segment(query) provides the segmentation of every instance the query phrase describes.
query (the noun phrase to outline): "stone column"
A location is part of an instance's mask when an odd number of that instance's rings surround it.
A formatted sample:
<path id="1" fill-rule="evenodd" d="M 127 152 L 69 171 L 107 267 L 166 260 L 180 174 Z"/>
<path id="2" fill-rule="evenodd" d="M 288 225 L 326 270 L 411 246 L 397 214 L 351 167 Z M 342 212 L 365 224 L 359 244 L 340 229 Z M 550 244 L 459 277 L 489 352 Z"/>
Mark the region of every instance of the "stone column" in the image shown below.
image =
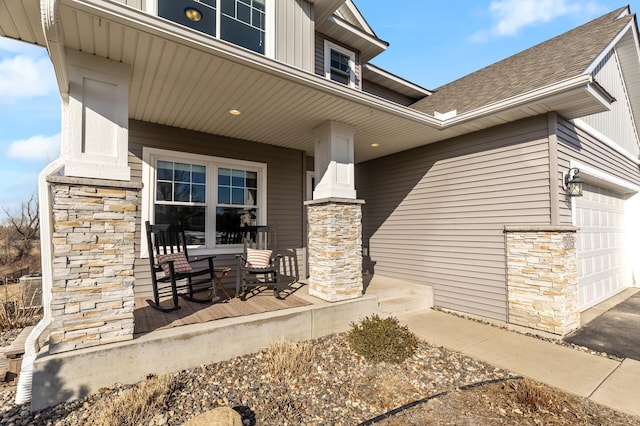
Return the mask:
<path id="1" fill-rule="evenodd" d="M 52 176 L 47 178 L 53 189 L 53 227 L 52 244 L 53 248 L 52 319 L 50 334 L 50 353 L 57 353 L 132 339 L 134 326 L 134 242 L 136 213 L 141 185 L 128 182 L 77 178 L 62 176 Z"/>
<path id="2" fill-rule="evenodd" d="M 505 226 L 508 299 L 508 319 L 510 323 L 524 326 L 564 336 L 580 326 L 580 314 L 578 304 L 578 294 L 577 265 L 575 243 L 577 227 L 568 226 L 539 226 L 523 227 Z"/>
<path id="3" fill-rule="evenodd" d="M 363 291 L 362 268 L 362 217 L 361 206 L 365 202 L 361 200 L 331 198 L 304 202 L 308 207 L 308 241 L 310 282 L 309 293 L 314 296 L 331 302 L 345 300 L 360 297 Z"/>

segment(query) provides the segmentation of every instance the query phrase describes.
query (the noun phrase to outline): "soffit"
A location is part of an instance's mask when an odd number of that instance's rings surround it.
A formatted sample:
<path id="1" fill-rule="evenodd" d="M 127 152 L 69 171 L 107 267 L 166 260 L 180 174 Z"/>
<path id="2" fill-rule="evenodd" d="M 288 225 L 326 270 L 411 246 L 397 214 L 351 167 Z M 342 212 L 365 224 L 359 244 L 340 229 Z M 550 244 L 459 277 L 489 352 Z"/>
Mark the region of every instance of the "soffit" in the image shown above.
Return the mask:
<path id="1" fill-rule="evenodd" d="M 354 49 L 360 53 L 360 62 L 365 63 L 382 52 L 388 47 L 388 43 L 373 36 L 356 27 L 339 17 L 332 16 L 322 21 L 318 21 L 316 28 L 317 31 L 332 39 L 341 43 L 346 46 Z"/>
<path id="2" fill-rule="evenodd" d="M 401 106 L 264 57 L 173 23 L 116 3 L 96 0 L 62 0 L 59 15 L 62 43 L 67 48 L 129 64 L 132 70 L 129 94 L 129 115 L 132 119 L 301 150 L 313 156 L 315 140 L 312 129 L 330 119 L 355 126 L 355 160 L 361 162 L 518 119 L 551 111 L 566 111 L 567 118 L 574 116 L 570 111 L 601 111 L 604 107 L 584 90 L 577 89 L 530 101 L 525 100 L 472 116 L 458 116 L 445 124 L 422 112 Z M 39 2 L 26 0 L 24 16 L 13 12 L 11 20 L 0 14 L 1 28 L 16 28 L 9 36 L 15 38 L 20 34 L 32 33 L 30 43 L 45 44 L 32 16 L 40 16 L 39 9 L 32 7 Z M 231 116 L 228 112 L 233 107 L 244 112 L 239 116 Z M 372 149 L 370 144 L 380 144 L 378 148 Z"/>
<path id="3" fill-rule="evenodd" d="M 45 46 L 45 40 L 40 19 L 40 2 L 37 0 L 28 0 L 12 1 L 0 0 L 0 36 L 8 37 L 14 39 L 24 41 L 33 44 L 37 44 L 41 46 Z"/>

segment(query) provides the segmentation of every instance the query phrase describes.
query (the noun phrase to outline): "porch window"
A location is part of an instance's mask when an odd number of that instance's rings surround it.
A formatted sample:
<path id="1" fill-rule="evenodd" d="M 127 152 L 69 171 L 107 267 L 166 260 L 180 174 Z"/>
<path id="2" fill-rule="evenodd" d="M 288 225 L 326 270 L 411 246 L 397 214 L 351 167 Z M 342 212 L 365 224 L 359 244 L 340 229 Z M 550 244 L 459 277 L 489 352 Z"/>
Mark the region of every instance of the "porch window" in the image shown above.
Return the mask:
<path id="1" fill-rule="evenodd" d="M 350 87 L 355 87 L 355 53 L 333 43 L 325 40 L 325 76 L 327 78 Z"/>
<path id="2" fill-rule="evenodd" d="M 267 0 L 158 0 L 158 15 L 165 18 L 191 28 L 262 54 L 267 54 Z"/>
<path id="3" fill-rule="evenodd" d="M 197 249 L 217 249 L 236 246 L 241 243 L 240 231 L 243 226 L 254 226 L 266 223 L 266 164 L 234 160 L 194 154 L 188 154 L 150 148 L 143 148 L 143 205 L 142 220 L 149 220 L 155 224 L 181 222 L 185 227 L 189 245 Z"/>

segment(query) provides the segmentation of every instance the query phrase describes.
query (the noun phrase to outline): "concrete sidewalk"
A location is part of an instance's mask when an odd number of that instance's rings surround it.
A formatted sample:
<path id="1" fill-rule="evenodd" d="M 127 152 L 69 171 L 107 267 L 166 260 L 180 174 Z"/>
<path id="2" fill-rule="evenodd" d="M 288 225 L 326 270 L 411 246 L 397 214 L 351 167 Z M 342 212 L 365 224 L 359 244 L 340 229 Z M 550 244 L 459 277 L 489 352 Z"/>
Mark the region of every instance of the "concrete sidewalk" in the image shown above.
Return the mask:
<path id="1" fill-rule="evenodd" d="M 583 352 L 495 326 L 484 324 L 438 311 L 426 310 L 399 315 L 398 319 L 417 335 L 431 344 L 442 346 L 496 366 L 547 384 L 576 395 L 587 397 L 594 401 L 626 413 L 640 415 L 640 362 L 628 358 L 621 362 Z"/>

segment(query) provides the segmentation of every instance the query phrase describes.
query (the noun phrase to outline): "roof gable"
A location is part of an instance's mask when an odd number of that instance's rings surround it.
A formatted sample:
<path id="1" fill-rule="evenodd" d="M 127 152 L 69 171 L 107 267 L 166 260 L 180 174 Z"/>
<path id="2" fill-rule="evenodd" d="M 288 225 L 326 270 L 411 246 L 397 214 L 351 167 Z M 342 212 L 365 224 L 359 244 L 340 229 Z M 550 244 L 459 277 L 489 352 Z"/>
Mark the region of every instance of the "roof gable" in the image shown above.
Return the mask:
<path id="1" fill-rule="evenodd" d="M 623 7 L 563 34 L 459 79 L 437 89 L 434 94 L 415 103 L 411 107 L 429 114 L 437 112 L 444 113 L 455 110 L 460 114 L 468 112 L 560 82 L 582 75 L 590 68 L 594 61 L 598 60 L 607 49 L 613 48 L 612 42 L 635 16 L 628 13 L 628 8 Z"/>

